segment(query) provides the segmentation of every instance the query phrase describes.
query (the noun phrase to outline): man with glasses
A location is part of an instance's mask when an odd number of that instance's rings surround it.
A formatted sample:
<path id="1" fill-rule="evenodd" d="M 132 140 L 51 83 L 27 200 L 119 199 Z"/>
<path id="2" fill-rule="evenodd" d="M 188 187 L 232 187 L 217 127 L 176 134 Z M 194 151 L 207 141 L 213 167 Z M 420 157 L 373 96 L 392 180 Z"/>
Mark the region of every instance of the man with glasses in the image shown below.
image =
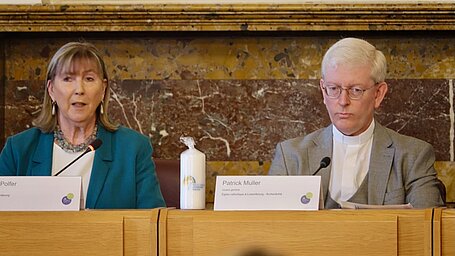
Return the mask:
<path id="1" fill-rule="evenodd" d="M 320 175 L 323 194 L 325 201 L 325 208 L 338 208 L 346 201 L 363 204 L 378 205 L 410 204 L 416 208 L 442 206 L 443 202 L 438 188 L 440 184 L 433 166 L 435 158 L 432 146 L 424 141 L 397 133 L 379 124 L 374 118 L 374 112 L 380 105 L 388 89 L 385 79 L 387 66 L 384 54 L 366 41 L 355 38 L 346 38 L 337 42 L 325 53 L 321 67 L 322 78 L 320 84 L 323 98 L 332 124 L 305 136 L 292 139 L 279 143 L 276 148 L 275 155 L 269 173 L 271 175 Z M 320 170 L 320 161 L 325 158 L 332 161 L 322 160 L 327 167 Z"/>

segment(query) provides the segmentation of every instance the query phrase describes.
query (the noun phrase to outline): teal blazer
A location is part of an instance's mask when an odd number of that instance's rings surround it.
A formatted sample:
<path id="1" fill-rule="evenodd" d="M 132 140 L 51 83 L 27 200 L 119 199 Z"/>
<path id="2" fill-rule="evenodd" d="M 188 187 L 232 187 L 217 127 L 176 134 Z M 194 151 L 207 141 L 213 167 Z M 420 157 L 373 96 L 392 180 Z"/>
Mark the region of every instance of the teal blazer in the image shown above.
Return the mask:
<path id="1" fill-rule="evenodd" d="M 121 126 L 116 132 L 108 132 L 102 125 L 98 125 L 97 137 L 104 143 L 96 150 L 86 200 L 86 208 L 95 209 L 130 209 L 164 207 L 165 203 L 162 195 L 152 159 L 152 149 L 149 138 L 131 129 Z M 52 133 L 43 133 L 37 128 L 32 128 L 8 138 L 0 156 L 0 176 L 50 176 L 51 172 L 54 138 Z"/>

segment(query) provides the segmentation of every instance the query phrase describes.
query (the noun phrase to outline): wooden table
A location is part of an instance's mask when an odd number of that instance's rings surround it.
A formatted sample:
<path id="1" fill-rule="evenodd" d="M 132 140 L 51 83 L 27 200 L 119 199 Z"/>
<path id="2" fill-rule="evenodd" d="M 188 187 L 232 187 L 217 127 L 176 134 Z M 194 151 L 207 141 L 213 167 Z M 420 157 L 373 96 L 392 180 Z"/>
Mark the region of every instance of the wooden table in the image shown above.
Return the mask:
<path id="1" fill-rule="evenodd" d="M 311 211 L 226 211 L 165 209 L 160 212 L 159 229 L 159 256 L 184 256 L 242 255 L 241 252 L 253 248 L 259 248 L 285 256 L 316 255 L 320 256 L 329 255 L 367 255 L 371 256 L 404 255 L 431 255 L 432 249 L 432 223 L 433 209 L 417 210 L 333 210 Z"/>
<path id="2" fill-rule="evenodd" d="M 434 226 L 433 230 L 434 244 L 434 256 L 451 256 L 455 255 L 455 209 L 445 209 L 439 208 L 434 210 Z"/>
<path id="3" fill-rule="evenodd" d="M 157 255 L 157 224 L 159 209 L 152 210 L 120 210 L 116 211 L 106 210 L 92 210 L 73 212 L 0 212 L 0 255 L 83 255 Z"/>
<path id="4" fill-rule="evenodd" d="M 333 210 L 311 211 L 229 211 L 158 209 L 150 210 L 91 210 L 76 212 L 0 212 L 0 255 L 110 255 L 211 256 L 239 256 L 248 249 L 259 248 L 271 253 L 278 253 L 283 256 L 312 255 L 324 256 L 329 255 L 399 255 L 450 256 L 455 255 L 455 209 L 436 208 L 421 210 Z"/>

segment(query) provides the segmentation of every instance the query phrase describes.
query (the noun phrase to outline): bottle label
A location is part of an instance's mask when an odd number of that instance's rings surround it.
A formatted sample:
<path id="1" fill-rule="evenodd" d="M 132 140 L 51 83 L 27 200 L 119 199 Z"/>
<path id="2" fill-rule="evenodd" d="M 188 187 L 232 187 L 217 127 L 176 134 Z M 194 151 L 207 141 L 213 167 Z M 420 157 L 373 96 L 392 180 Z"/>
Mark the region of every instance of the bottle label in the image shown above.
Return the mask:
<path id="1" fill-rule="evenodd" d="M 205 184 L 199 183 L 197 183 L 195 178 L 193 176 L 189 175 L 183 179 L 183 184 L 186 188 L 187 190 L 200 191 L 204 189 L 205 189 Z"/>

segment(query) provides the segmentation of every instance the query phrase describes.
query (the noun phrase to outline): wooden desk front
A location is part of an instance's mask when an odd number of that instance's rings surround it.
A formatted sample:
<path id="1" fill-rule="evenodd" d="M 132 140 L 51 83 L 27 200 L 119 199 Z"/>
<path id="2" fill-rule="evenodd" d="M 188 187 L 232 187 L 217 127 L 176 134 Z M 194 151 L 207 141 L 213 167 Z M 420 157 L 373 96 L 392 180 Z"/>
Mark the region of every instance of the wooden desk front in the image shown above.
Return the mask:
<path id="1" fill-rule="evenodd" d="M 120 210 L 116 211 L 106 210 L 91 210 L 75 212 L 0 212 L 0 255 L 83 255 L 157 255 L 157 233 L 158 209 L 152 210 Z"/>
<path id="2" fill-rule="evenodd" d="M 379 255 L 383 256 L 392 255 L 431 255 L 432 245 L 431 228 L 432 216 L 432 209 L 424 210 L 348 210 L 298 211 L 229 211 L 225 212 L 205 210 L 190 211 L 170 209 L 160 211 L 159 230 L 160 234 L 159 249 L 159 256 L 189 256 L 193 255 L 204 256 L 242 255 L 235 252 L 254 247 L 262 248 L 272 252 L 277 252 L 284 256 L 316 255 L 320 256 L 329 255 Z"/>
<path id="3" fill-rule="evenodd" d="M 434 246 L 433 256 L 455 256 L 455 209 L 450 209 L 436 208 L 434 214 L 434 226 L 433 228 Z"/>
<path id="4" fill-rule="evenodd" d="M 442 255 L 445 256 L 451 256 L 455 255 L 455 209 L 445 209 L 442 211 L 441 226 L 441 243 Z"/>

